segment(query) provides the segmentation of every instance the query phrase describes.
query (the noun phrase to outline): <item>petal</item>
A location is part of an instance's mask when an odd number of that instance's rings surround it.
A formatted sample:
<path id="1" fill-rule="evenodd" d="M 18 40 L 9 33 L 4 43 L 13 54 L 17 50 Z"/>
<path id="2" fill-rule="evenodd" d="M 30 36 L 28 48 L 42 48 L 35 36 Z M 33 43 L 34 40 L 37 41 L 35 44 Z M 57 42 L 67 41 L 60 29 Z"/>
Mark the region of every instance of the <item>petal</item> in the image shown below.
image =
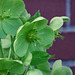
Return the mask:
<path id="1" fill-rule="evenodd" d="M 22 24 L 21 20 L 19 19 L 6 19 L 1 23 L 3 24 L 3 28 L 6 33 L 10 35 L 14 35 L 15 36 L 18 29 Z"/>
<path id="2" fill-rule="evenodd" d="M 4 2 L 2 6 L 2 11 L 8 12 L 7 15 L 12 15 L 10 16 L 17 17 L 18 15 L 18 18 L 23 11 L 24 11 L 25 7 L 24 2 L 21 0 L 4 0 Z M 0 2 L 3 1 L 3 0 L 0 1 Z"/>
<path id="3" fill-rule="evenodd" d="M 27 52 L 28 47 L 29 43 L 28 42 L 25 38 L 25 36 L 21 36 L 15 40 L 14 44 L 14 48 L 15 52 L 19 57 L 23 57 Z"/>
<path id="4" fill-rule="evenodd" d="M 33 29 L 33 25 L 29 25 L 31 24 L 28 22 L 26 23 L 18 29 L 17 34 L 16 38 L 17 36 L 17 38 L 21 36 L 22 35 L 24 35 L 26 38 L 27 33 L 32 29 Z"/>
<path id="5" fill-rule="evenodd" d="M 63 19 L 60 17 L 53 17 L 55 18 L 51 19 L 50 24 L 50 26 L 54 31 L 59 29 L 63 24 Z"/>
<path id="6" fill-rule="evenodd" d="M 52 43 L 54 39 L 54 31 L 48 26 L 45 27 L 45 28 L 39 31 L 38 36 L 39 37 L 43 39 L 41 40 L 38 41 L 42 44 L 41 45 L 45 46 Z"/>
<path id="7" fill-rule="evenodd" d="M 6 34 L 3 29 L 1 21 L 0 22 L 0 38 L 3 39 L 6 37 Z"/>
<path id="8" fill-rule="evenodd" d="M 37 40 L 34 44 L 33 42 L 29 44 L 28 51 L 31 51 L 29 52 L 34 51 L 43 51 L 43 48 Z"/>
<path id="9" fill-rule="evenodd" d="M 37 18 L 33 21 L 31 22 L 34 26 L 34 29 L 41 30 L 42 29 L 47 25 L 48 21 L 47 19 L 46 21 L 46 19 L 42 17 L 39 17 Z"/>

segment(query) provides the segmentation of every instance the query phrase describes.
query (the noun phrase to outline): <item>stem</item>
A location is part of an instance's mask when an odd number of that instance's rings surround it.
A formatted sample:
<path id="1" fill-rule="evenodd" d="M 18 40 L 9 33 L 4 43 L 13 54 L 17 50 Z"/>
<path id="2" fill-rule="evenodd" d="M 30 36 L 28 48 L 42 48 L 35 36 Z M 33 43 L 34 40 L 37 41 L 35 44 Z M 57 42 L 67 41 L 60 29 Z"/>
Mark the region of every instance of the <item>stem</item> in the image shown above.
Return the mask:
<path id="1" fill-rule="evenodd" d="M 9 54 L 8 58 L 10 59 L 11 53 L 11 48 L 10 46 Z"/>
<path id="2" fill-rule="evenodd" d="M 3 58 L 4 57 L 3 54 L 2 48 L 1 39 L 0 40 L 0 58 Z"/>
<path id="3" fill-rule="evenodd" d="M 32 69 L 32 66 L 30 64 L 30 69 Z"/>
<path id="4" fill-rule="evenodd" d="M 11 35 L 11 46 L 9 52 L 9 57 L 7 58 L 11 59 L 9 58 L 15 59 L 14 53 L 13 42 L 14 44 L 14 39 Z"/>
<path id="5" fill-rule="evenodd" d="M 25 73 L 25 75 L 26 75 L 30 67 L 30 69 L 32 69 L 31 65 L 29 65 L 26 70 Z"/>
<path id="6" fill-rule="evenodd" d="M 30 67 L 30 65 L 29 65 L 26 70 L 25 73 L 25 75 L 26 75 Z"/>

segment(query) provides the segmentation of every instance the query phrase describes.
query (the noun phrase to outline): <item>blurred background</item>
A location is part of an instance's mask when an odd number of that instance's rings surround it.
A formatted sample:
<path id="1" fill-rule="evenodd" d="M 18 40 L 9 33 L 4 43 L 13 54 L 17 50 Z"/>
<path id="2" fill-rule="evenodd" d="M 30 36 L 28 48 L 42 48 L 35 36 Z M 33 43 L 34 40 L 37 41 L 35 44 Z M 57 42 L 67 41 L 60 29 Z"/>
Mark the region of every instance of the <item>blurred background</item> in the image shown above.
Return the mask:
<path id="1" fill-rule="evenodd" d="M 52 48 L 48 49 L 47 52 L 51 55 L 55 54 L 55 59 L 51 60 L 48 61 L 51 63 L 51 67 L 55 60 L 59 59 L 63 60 L 63 65 L 66 66 L 70 67 L 72 69 L 73 73 L 73 75 L 75 75 L 75 0 L 24 0 L 26 7 L 27 11 L 33 16 L 38 10 L 40 11 L 41 15 L 42 16 L 44 17 L 50 21 L 53 17 L 58 16 L 66 16 L 70 18 L 71 20 L 68 22 L 64 23 L 62 30 L 62 35 L 64 36 L 64 40 L 58 39 L 56 39 L 56 43 L 55 41 L 53 45 Z"/>

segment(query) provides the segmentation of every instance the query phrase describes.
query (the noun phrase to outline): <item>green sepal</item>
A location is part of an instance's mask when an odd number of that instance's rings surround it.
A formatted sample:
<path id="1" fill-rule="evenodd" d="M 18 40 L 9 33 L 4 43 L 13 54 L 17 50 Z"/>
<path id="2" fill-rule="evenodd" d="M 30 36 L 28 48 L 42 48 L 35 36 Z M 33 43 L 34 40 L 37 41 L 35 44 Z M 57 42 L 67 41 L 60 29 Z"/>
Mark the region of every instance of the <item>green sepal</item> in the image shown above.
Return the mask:
<path id="1" fill-rule="evenodd" d="M 60 67 L 54 71 L 52 75 L 73 75 L 72 70 L 68 67 L 63 66 L 61 67 Z"/>
<path id="2" fill-rule="evenodd" d="M 63 19 L 60 17 L 55 17 L 51 19 L 49 26 L 55 31 L 59 29 L 61 26 L 62 28 L 63 23 Z"/>
<path id="3" fill-rule="evenodd" d="M 46 27 L 39 31 L 37 32 L 39 32 L 38 37 L 42 38 L 42 40 L 39 40 L 40 44 L 44 46 L 46 46 L 50 44 L 52 44 L 53 41 L 55 36 L 54 33 L 54 31 L 48 26 L 46 26 Z"/>
<path id="4" fill-rule="evenodd" d="M 62 18 L 64 22 L 70 21 L 70 18 L 69 18 L 65 16 L 61 16 L 61 18 Z"/>

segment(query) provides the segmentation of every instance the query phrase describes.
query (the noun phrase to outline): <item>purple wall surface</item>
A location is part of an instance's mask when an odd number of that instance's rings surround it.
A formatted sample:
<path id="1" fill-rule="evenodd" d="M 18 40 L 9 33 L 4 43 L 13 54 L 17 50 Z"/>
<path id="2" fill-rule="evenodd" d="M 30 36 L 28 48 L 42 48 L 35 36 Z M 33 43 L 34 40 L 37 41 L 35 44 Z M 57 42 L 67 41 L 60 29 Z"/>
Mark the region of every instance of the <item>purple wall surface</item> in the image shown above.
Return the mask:
<path id="1" fill-rule="evenodd" d="M 75 0 L 71 0 L 71 24 L 74 25 L 75 25 Z"/>
<path id="2" fill-rule="evenodd" d="M 54 17 L 56 16 L 60 16 L 65 15 L 65 0 L 53 0 L 55 1 L 51 0 L 25 0 L 26 8 L 27 9 L 30 14 L 31 12 L 31 15 L 34 15 L 39 9 L 40 11 L 42 16 L 48 19 L 49 20 Z"/>

